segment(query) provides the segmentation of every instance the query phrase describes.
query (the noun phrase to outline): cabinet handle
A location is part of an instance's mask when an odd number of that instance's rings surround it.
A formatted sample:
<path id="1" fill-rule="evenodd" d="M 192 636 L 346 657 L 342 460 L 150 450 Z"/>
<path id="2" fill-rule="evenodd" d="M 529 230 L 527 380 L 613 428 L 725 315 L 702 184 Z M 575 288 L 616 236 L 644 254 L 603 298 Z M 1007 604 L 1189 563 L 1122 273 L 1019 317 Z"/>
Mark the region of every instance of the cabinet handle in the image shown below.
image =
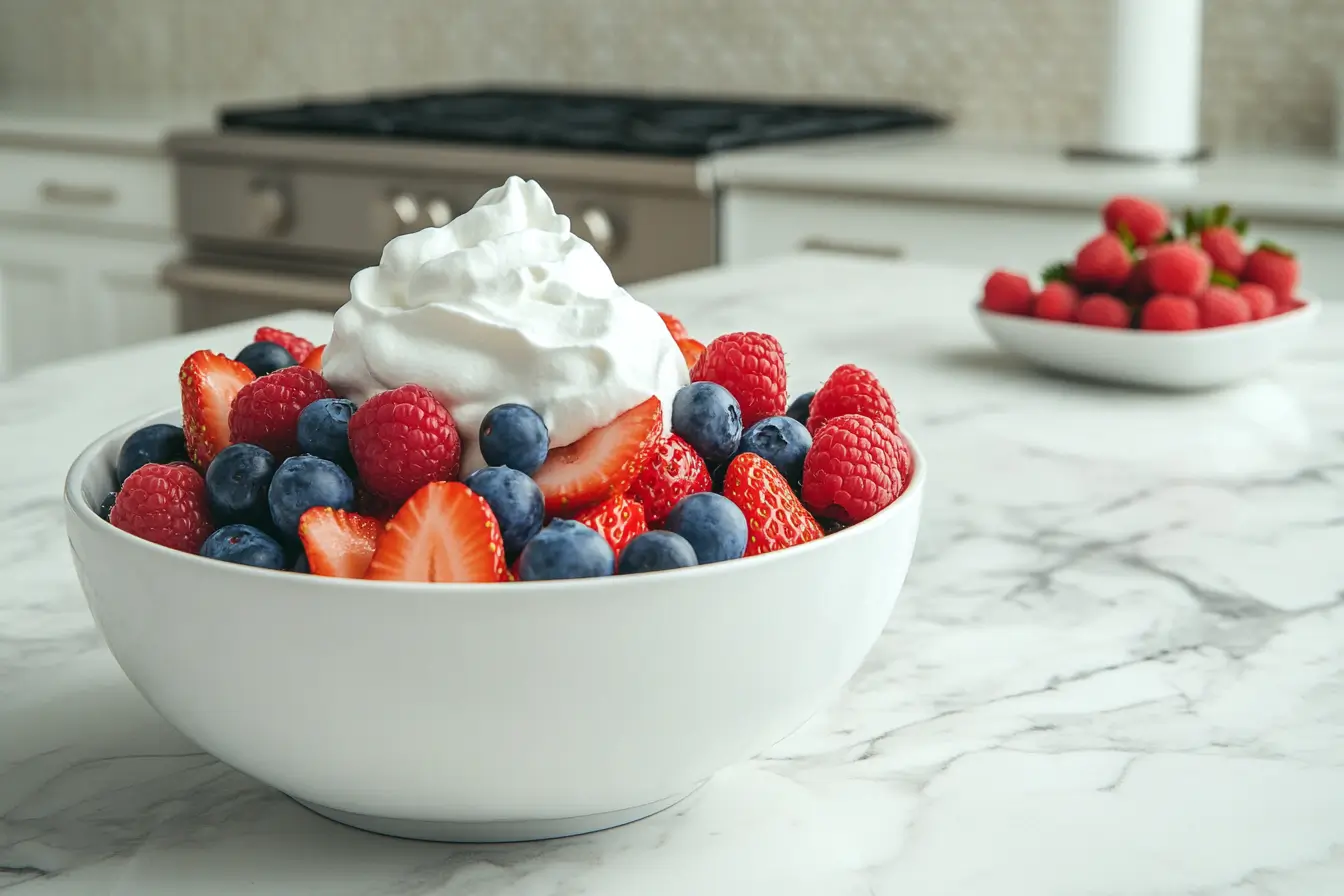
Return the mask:
<path id="1" fill-rule="evenodd" d="M 870 244 L 828 240 L 823 238 L 810 238 L 804 241 L 801 248 L 805 251 L 816 251 L 886 258 L 893 259 L 903 258 L 906 254 L 903 248 L 892 245 Z"/>
<path id="2" fill-rule="evenodd" d="M 43 201 L 54 204 L 75 205 L 90 207 L 102 207 L 114 204 L 117 198 L 116 192 L 113 188 L 104 186 L 70 184 L 48 180 L 39 185 L 39 193 Z"/>

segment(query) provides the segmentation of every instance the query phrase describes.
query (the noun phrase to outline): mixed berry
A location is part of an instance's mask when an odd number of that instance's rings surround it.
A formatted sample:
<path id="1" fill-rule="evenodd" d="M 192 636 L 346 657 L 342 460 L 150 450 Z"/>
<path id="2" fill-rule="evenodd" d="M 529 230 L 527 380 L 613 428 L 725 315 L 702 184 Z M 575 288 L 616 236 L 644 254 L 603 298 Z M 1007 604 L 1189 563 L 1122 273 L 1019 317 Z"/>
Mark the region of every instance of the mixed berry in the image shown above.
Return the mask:
<path id="1" fill-rule="evenodd" d="M 1172 223 L 1165 207 L 1134 196 L 1116 196 L 1101 209 L 1105 231 L 1082 246 L 1072 260 L 1049 265 L 1041 275 L 1043 285 L 1036 291 L 1025 275 L 1004 270 L 993 271 L 984 285 L 981 306 L 989 311 L 1092 326 L 1167 331 L 1183 331 L 1243 324 L 1295 310 L 1305 304 L 1296 297 L 1300 268 L 1293 253 L 1267 240 L 1248 250 L 1246 242 L 1247 220 L 1234 217 L 1228 206 L 1186 211 L 1180 223 Z"/>
<path id="2" fill-rule="evenodd" d="M 820 387 L 789 400 L 783 350 L 774 336 L 750 332 L 726 334 L 705 345 L 691 339 L 680 320 L 664 313 L 663 319 L 687 361 L 691 382 L 675 395 L 666 428 L 661 401 L 652 396 L 568 446 L 550 448 L 547 425 L 539 413 L 521 404 L 503 404 L 487 412 L 476 435 L 486 466 L 461 477 L 462 439 L 449 409 L 427 388 L 410 384 L 375 395 L 359 406 L 336 394 L 321 374 L 322 348 L 287 332 L 263 327 L 236 358 L 198 350 L 180 367 L 183 425 L 154 424 L 134 432 L 121 447 L 116 466 L 117 488 L 98 509 L 115 527 L 162 545 L 225 562 L 334 577 L 430 582 L 489 582 L 579 578 L 651 572 L 732 560 L 802 544 L 875 515 L 899 497 L 910 481 L 913 463 L 890 396 L 872 373 L 850 364 L 836 369 Z"/>

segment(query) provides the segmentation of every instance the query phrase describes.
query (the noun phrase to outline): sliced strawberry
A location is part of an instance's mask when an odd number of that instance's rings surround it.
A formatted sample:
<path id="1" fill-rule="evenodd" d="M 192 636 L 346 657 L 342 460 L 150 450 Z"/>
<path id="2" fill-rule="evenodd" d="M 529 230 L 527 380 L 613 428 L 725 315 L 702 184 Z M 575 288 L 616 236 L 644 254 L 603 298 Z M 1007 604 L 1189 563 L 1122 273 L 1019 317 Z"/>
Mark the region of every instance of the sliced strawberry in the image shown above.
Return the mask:
<path id="1" fill-rule="evenodd" d="M 326 345 L 324 344 L 313 349 L 306 358 L 301 361 L 301 366 L 305 367 L 318 373 L 322 373 L 322 359 Z"/>
<path id="2" fill-rule="evenodd" d="M 677 344 L 689 369 L 695 366 L 705 351 L 705 345 L 696 340 L 690 338 L 678 339 Z"/>
<path id="3" fill-rule="evenodd" d="M 542 465 L 532 475 L 542 491 L 547 515 L 569 516 L 624 492 L 645 466 L 651 451 L 662 435 L 662 411 L 659 399 L 652 396 L 606 425 L 592 431 L 571 445 L 551 450 Z"/>
<path id="4" fill-rule="evenodd" d="M 218 353 L 202 350 L 194 353 L 184 361 L 179 371 L 183 416 L 183 425 L 189 458 L 203 471 L 219 451 L 230 444 L 229 416 L 232 404 L 238 392 L 257 377 L 243 364 Z"/>
<path id="5" fill-rule="evenodd" d="M 286 349 L 297 362 L 302 364 L 314 350 L 313 343 L 292 333 L 271 327 L 260 327 L 254 335 L 254 342 L 271 342 L 277 344 Z"/>
<path id="6" fill-rule="evenodd" d="M 824 536 L 820 526 L 794 494 L 787 481 L 774 465 L 754 454 L 744 453 L 733 460 L 725 474 L 723 494 L 740 508 L 747 520 L 748 541 L 744 556 L 754 556 L 807 542 Z"/>
<path id="7" fill-rule="evenodd" d="M 363 578 L 373 557 L 383 526 L 377 519 L 329 507 L 312 507 L 303 513 L 299 521 L 298 533 L 313 574 L 349 578 Z"/>
<path id="8" fill-rule="evenodd" d="M 503 542 L 497 521 L 487 502 L 461 483 L 437 481 L 423 486 L 396 512 L 381 536 L 366 575 L 367 579 L 424 582 L 505 582 L 507 572 Z"/>
<path id="9" fill-rule="evenodd" d="M 618 558 L 625 547 L 636 537 L 648 531 L 645 509 L 641 503 L 623 495 L 617 495 L 577 515 L 574 519 L 592 529 L 605 538 Z"/>
<path id="10" fill-rule="evenodd" d="M 683 323 L 677 318 L 670 314 L 662 312 L 658 312 L 659 315 L 673 339 L 679 342 L 689 338 L 689 333 Z"/>

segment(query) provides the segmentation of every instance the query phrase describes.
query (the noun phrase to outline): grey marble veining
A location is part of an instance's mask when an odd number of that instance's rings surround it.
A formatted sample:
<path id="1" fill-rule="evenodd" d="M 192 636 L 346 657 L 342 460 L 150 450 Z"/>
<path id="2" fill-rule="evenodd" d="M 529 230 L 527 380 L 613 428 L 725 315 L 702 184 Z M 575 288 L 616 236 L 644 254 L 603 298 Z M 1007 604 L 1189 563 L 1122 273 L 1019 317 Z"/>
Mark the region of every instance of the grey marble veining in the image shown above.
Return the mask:
<path id="1" fill-rule="evenodd" d="M 1344 892 L 1344 356 L 1344 326 L 1330 307 L 1310 346 L 1270 378 L 1202 396 L 1137 393 L 1046 378 L 996 354 L 967 314 L 978 273 L 817 256 L 665 280 L 636 292 L 684 319 L 697 336 L 750 327 L 775 332 L 788 350 L 795 392 L 809 388 L 839 362 L 854 360 L 881 373 L 930 464 L 931 482 L 916 560 L 885 636 L 836 703 L 759 759 L 721 773 L 694 798 L 657 817 L 606 833 L 541 844 L 459 847 L 383 839 L 328 823 L 201 752 L 158 718 L 126 681 L 96 634 L 68 559 L 59 499 L 64 468 L 86 442 L 120 422 L 176 401 L 175 365 L 197 346 L 234 350 L 251 332 L 242 326 L 52 367 L 0 385 L 0 890 L 26 896 L 57 894 L 641 894 L 1112 896 L 1308 896 Z M 324 340 L 328 322 L 313 314 L 279 322 Z"/>

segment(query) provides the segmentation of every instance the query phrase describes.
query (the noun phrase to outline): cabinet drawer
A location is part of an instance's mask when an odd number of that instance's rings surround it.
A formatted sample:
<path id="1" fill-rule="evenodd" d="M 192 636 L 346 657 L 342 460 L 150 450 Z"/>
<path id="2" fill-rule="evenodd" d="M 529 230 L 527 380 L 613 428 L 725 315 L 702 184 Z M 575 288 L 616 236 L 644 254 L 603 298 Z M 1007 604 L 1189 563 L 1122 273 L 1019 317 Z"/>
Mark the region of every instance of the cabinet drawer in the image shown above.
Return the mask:
<path id="1" fill-rule="evenodd" d="M 54 223 L 152 228 L 167 233 L 173 228 L 173 191 L 170 161 L 165 157 L 125 157 L 73 151 L 0 148 L 0 218 L 41 220 Z"/>

